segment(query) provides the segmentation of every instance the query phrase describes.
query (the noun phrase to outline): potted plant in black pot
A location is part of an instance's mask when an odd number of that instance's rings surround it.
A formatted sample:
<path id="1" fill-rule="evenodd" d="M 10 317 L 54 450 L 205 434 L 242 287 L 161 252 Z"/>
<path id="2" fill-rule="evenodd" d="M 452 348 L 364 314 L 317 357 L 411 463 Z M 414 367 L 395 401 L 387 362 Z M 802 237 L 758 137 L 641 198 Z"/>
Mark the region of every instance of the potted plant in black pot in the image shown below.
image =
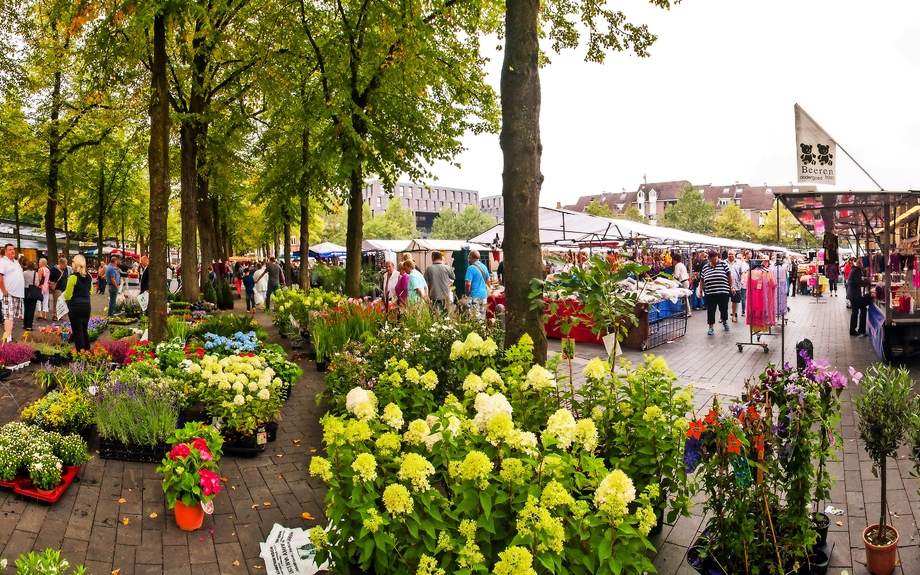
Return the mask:
<path id="1" fill-rule="evenodd" d="M 887 475 L 886 466 L 887 458 L 895 456 L 910 427 L 913 402 L 910 396 L 913 381 L 907 369 L 878 364 L 870 368 L 862 381 L 863 394 L 854 398 L 854 408 L 859 418 L 857 427 L 860 439 L 873 464 L 873 473 L 880 478 L 881 488 L 880 518 L 878 524 L 869 525 L 863 533 L 863 540 L 866 546 L 867 569 L 876 575 L 889 575 L 896 567 L 899 532 L 887 522 Z"/>

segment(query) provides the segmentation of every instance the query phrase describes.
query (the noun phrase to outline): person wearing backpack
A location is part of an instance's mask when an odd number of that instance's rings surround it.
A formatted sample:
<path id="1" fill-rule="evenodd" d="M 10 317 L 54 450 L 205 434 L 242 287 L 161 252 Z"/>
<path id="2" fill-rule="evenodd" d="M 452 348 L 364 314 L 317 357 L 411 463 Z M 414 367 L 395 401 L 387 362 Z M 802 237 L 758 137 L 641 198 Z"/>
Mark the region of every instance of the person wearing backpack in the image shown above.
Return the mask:
<path id="1" fill-rule="evenodd" d="M 465 278 L 465 292 L 470 300 L 469 306 L 483 319 L 486 317 L 488 292 L 487 287 L 488 272 L 484 265 L 480 261 L 480 253 L 476 250 L 471 250 L 469 256 L 469 266 L 466 271 Z"/>

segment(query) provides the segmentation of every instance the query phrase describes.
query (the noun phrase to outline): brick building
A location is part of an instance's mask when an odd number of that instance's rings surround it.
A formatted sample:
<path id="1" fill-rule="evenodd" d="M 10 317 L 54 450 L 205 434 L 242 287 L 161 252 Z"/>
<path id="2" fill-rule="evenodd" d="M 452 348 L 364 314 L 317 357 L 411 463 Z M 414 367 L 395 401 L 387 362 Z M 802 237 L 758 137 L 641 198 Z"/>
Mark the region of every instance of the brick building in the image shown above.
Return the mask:
<path id="1" fill-rule="evenodd" d="M 775 203 L 774 192 L 779 193 L 793 191 L 817 191 L 816 185 L 754 186 L 736 183 L 732 185 L 708 185 L 696 186 L 685 180 L 641 184 L 636 191 L 628 192 L 624 189 L 619 193 L 604 193 L 580 197 L 575 204 L 564 206 L 568 210 L 582 212 L 594 200 L 607 205 L 616 214 L 620 214 L 633 205 L 655 225 L 662 216 L 666 207 L 677 202 L 678 193 L 689 186 L 702 193 L 705 201 L 714 205 L 717 213 L 731 202 L 738 205 L 741 210 L 749 216 L 755 225 L 761 226 L 765 215 L 772 210 Z"/>

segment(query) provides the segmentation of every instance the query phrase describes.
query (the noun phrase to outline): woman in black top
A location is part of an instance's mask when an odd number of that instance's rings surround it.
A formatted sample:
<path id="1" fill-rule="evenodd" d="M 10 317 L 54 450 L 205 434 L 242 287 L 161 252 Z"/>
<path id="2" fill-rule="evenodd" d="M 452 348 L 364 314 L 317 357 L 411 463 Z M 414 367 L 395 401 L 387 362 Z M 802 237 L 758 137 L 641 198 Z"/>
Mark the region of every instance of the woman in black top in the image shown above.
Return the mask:
<path id="1" fill-rule="evenodd" d="M 90 295 L 92 291 L 92 278 L 86 271 L 86 265 L 85 258 L 81 255 L 75 255 L 72 264 L 74 272 L 68 279 L 64 297 L 67 302 L 69 310 L 68 314 L 70 319 L 72 331 L 72 340 L 77 351 L 89 350 L 88 324 L 91 314 Z"/>

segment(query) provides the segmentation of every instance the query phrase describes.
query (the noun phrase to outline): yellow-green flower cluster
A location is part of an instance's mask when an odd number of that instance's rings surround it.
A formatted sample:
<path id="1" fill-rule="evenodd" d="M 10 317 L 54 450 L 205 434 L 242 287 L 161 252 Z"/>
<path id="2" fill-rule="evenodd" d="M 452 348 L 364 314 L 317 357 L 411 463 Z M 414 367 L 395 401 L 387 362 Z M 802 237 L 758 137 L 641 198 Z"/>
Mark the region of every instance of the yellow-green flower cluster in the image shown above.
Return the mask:
<path id="1" fill-rule="evenodd" d="M 518 515 L 517 528 L 519 534 L 525 537 L 531 537 L 535 540 L 541 540 L 545 539 L 546 543 L 540 542 L 536 549 L 542 551 L 548 549 L 561 554 L 565 539 L 564 527 L 560 519 L 552 516 L 549 510 L 539 505 L 538 499 L 531 495 Z"/>
<path id="2" fill-rule="evenodd" d="M 391 402 L 385 406 L 381 420 L 387 425 L 399 431 L 405 423 L 403 417 L 402 411 L 396 404 Z"/>
<path id="3" fill-rule="evenodd" d="M 346 408 L 349 413 L 362 420 L 367 421 L 375 418 L 377 414 L 377 400 L 375 394 L 371 391 L 359 387 L 355 387 L 346 395 Z"/>
<path id="4" fill-rule="evenodd" d="M 604 478 L 595 493 L 595 505 L 598 510 L 605 512 L 615 518 L 619 518 L 627 514 L 629 503 L 635 500 L 636 492 L 632 480 L 622 471 L 618 469 L 613 471 Z"/>
<path id="5" fill-rule="evenodd" d="M 344 436 L 346 443 L 353 445 L 358 442 L 365 441 L 371 438 L 372 434 L 371 430 L 367 422 L 362 420 L 351 420 L 345 425 Z"/>
<path id="6" fill-rule="evenodd" d="M 339 446 L 344 445 L 345 425 L 341 418 L 327 414 L 322 421 L 324 431 L 323 438 L 324 443 L 328 446 Z"/>
<path id="7" fill-rule="evenodd" d="M 462 387 L 465 393 L 469 395 L 474 395 L 485 391 L 488 386 L 480 376 L 470 372 L 464 380 Z"/>
<path id="8" fill-rule="evenodd" d="M 540 391 L 546 389 L 555 389 L 556 385 L 556 381 L 552 373 L 547 370 L 543 367 L 537 364 L 532 367 L 528 372 L 524 381 L 521 385 L 522 389 L 532 389 L 536 391 Z"/>
<path id="9" fill-rule="evenodd" d="M 396 433 L 388 432 L 379 436 L 375 443 L 377 449 L 380 455 L 387 458 L 392 456 L 400 450 L 401 446 L 400 436 Z"/>
<path id="10" fill-rule="evenodd" d="M 430 428 L 424 420 L 419 419 L 410 422 L 407 431 L 404 435 L 404 440 L 411 445 L 420 445 L 430 433 Z"/>
<path id="11" fill-rule="evenodd" d="M 540 500 L 540 505 L 548 509 L 552 509 L 559 506 L 564 506 L 569 507 L 574 505 L 575 501 L 571 494 L 566 490 L 564 486 L 554 479 L 548 482 L 544 488 Z"/>
<path id="12" fill-rule="evenodd" d="M 647 536 L 652 528 L 657 524 L 657 518 L 655 512 L 648 506 L 641 506 L 636 509 L 635 514 L 638 520 L 638 529 L 643 535 Z"/>
<path id="13" fill-rule="evenodd" d="M 378 513 L 377 508 L 370 508 L 367 510 L 368 518 L 363 520 L 363 527 L 372 533 L 376 533 L 383 524 L 384 520 Z"/>
<path id="14" fill-rule="evenodd" d="M 499 560 L 495 565 L 493 571 L 493 575 L 536 575 L 536 571 L 533 568 L 533 557 L 527 549 L 517 546 L 512 546 L 499 553 Z"/>
<path id="15" fill-rule="evenodd" d="M 596 357 L 591 359 L 583 370 L 583 373 L 586 377 L 598 380 L 602 379 L 609 375 L 611 371 L 609 362 L 602 360 Z"/>
<path id="16" fill-rule="evenodd" d="M 327 459 L 317 456 L 312 458 L 309 469 L 310 475 L 315 477 L 319 477 L 324 481 L 329 481 L 332 477 L 331 464 Z"/>
<path id="17" fill-rule="evenodd" d="M 596 426 L 592 419 L 588 418 L 577 421 L 575 428 L 575 441 L 581 445 L 585 451 L 592 452 L 596 449 L 598 442 L 598 434 Z"/>
<path id="18" fill-rule="evenodd" d="M 458 552 L 458 564 L 461 568 L 470 569 L 480 564 L 484 561 L 484 557 L 475 541 L 477 527 L 475 521 L 471 520 L 463 520 L 459 528 L 460 533 L 466 540 L 465 544 Z"/>
<path id="19" fill-rule="evenodd" d="M 502 468 L 499 474 L 502 479 L 508 483 L 514 485 L 523 483 L 528 479 L 524 477 L 524 464 L 520 459 L 512 458 L 504 458 L 501 462 Z"/>
<path id="20" fill-rule="evenodd" d="M 368 453 L 360 453 L 355 459 L 351 466 L 361 480 L 366 482 L 375 480 L 377 477 L 377 465 L 376 460 L 372 454 Z"/>
<path id="21" fill-rule="evenodd" d="M 549 417 L 544 434 L 544 439 L 547 436 L 554 438 L 558 442 L 561 449 L 565 450 L 570 447 L 576 436 L 576 422 L 573 415 L 566 408 L 561 408 Z"/>
<path id="22" fill-rule="evenodd" d="M 403 459 L 398 474 L 399 479 L 403 481 L 410 481 L 415 492 L 423 492 L 431 489 L 428 477 L 434 474 L 435 470 L 433 466 L 426 458 L 414 453 L 407 453 Z"/>
<path id="23" fill-rule="evenodd" d="M 233 355 L 221 359 L 214 355 L 205 355 L 200 362 L 200 372 L 196 369 L 201 381 L 198 388 L 206 393 L 210 389 L 226 396 L 231 404 L 239 408 L 256 399 L 267 401 L 271 396 L 269 390 L 275 390 L 281 387 L 282 383 L 272 368 L 268 367 L 264 359 L 258 356 L 247 356 Z"/>
<path id="24" fill-rule="evenodd" d="M 505 387 L 505 383 L 499 374 L 493 368 L 489 367 L 484 370 L 481 377 L 483 382 L 490 388 L 492 389 L 504 391 Z"/>
<path id="25" fill-rule="evenodd" d="M 420 375 L 417 369 L 413 367 L 406 369 L 405 376 L 405 380 L 409 382 L 417 385 L 420 379 Z"/>
<path id="26" fill-rule="evenodd" d="M 392 514 L 399 515 L 407 515 L 412 513 L 414 508 L 414 502 L 408 489 L 402 485 L 398 484 L 391 484 L 385 488 L 382 497 L 385 508 Z"/>
<path id="27" fill-rule="evenodd" d="M 664 419 L 662 410 L 659 406 L 655 405 L 649 405 L 645 410 L 643 416 L 643 421 L 650 422 L 663 421 Z"/>
<path id="28" fill-rule="evenodd" d="M 484 340 L 475 332 L 471 332 L 464 342 L 456 341 L 451 346 L 450 358 L 453 362 L 459 359 L 471 359 L 477 357 L 493 357 L 498 350 L 497 345 L 491 338 Z"/>
<path id="29" fill-rule="evenodd" d="M 514 425 L 509 415 L 505 413 L 499 413 L 492 418 L 487 425 L 487 432 L 486 437 L 490 444 L 497 446 L 513 431 Z"/>
<path id="30" fill-rule="evenodd" d="M 487 485 L 487 478 L 495 466 L 490 459 L 485 454 L 480 451 L 471 451 L 466 456 L 460 465 L 459 470 L 460 478 L 472 481 Z"/>
<path id="31" fill-rule="evenodd" d="M 531 456 L 537 456 L 537 438 L 534 433 L 522 431 L 518 429 L 514 429 L 505 437 L 505 441 L 512 449 L 523 452 Z"/>
<path id="32" fill-rule="evenodd" d="M 511 417 L 512 413 L 512 407 L 505 396 L 499 393 L 493 395 L 489 395 L 485 393 L 479 393 L 474 402 L 474 407 L 477 413 L 473 421 L 477 429 L 482 433 L 486 431 L 489 422 L 495 416 L 500 413 L 504 413 Z"/>
<path id="33" fill-rule="evenodd" d="M 419 564 L 418 570 L 416 571 L 416 575 L 445 575 L 445 571 L 442 569 L 437 567 L 437 562 L 435 558 L 422 554 Z"/>
<path id="34" fill-rule="evenodd" d="M 324 528 L 320 526 L 316 526 L 309 530 L 309 537 L 312 544 L 319 550 L 325 549 L 328 545 L 328 537 Z"/>
<path id="35" fill-rule="evenodd" d="M 424 374 L 422 375 L 419 381 L 423 388 L 429 391 L 433 391 L 436 387 L 438 382 L 437 374 L 433 370 L 429 370 Z"/>

